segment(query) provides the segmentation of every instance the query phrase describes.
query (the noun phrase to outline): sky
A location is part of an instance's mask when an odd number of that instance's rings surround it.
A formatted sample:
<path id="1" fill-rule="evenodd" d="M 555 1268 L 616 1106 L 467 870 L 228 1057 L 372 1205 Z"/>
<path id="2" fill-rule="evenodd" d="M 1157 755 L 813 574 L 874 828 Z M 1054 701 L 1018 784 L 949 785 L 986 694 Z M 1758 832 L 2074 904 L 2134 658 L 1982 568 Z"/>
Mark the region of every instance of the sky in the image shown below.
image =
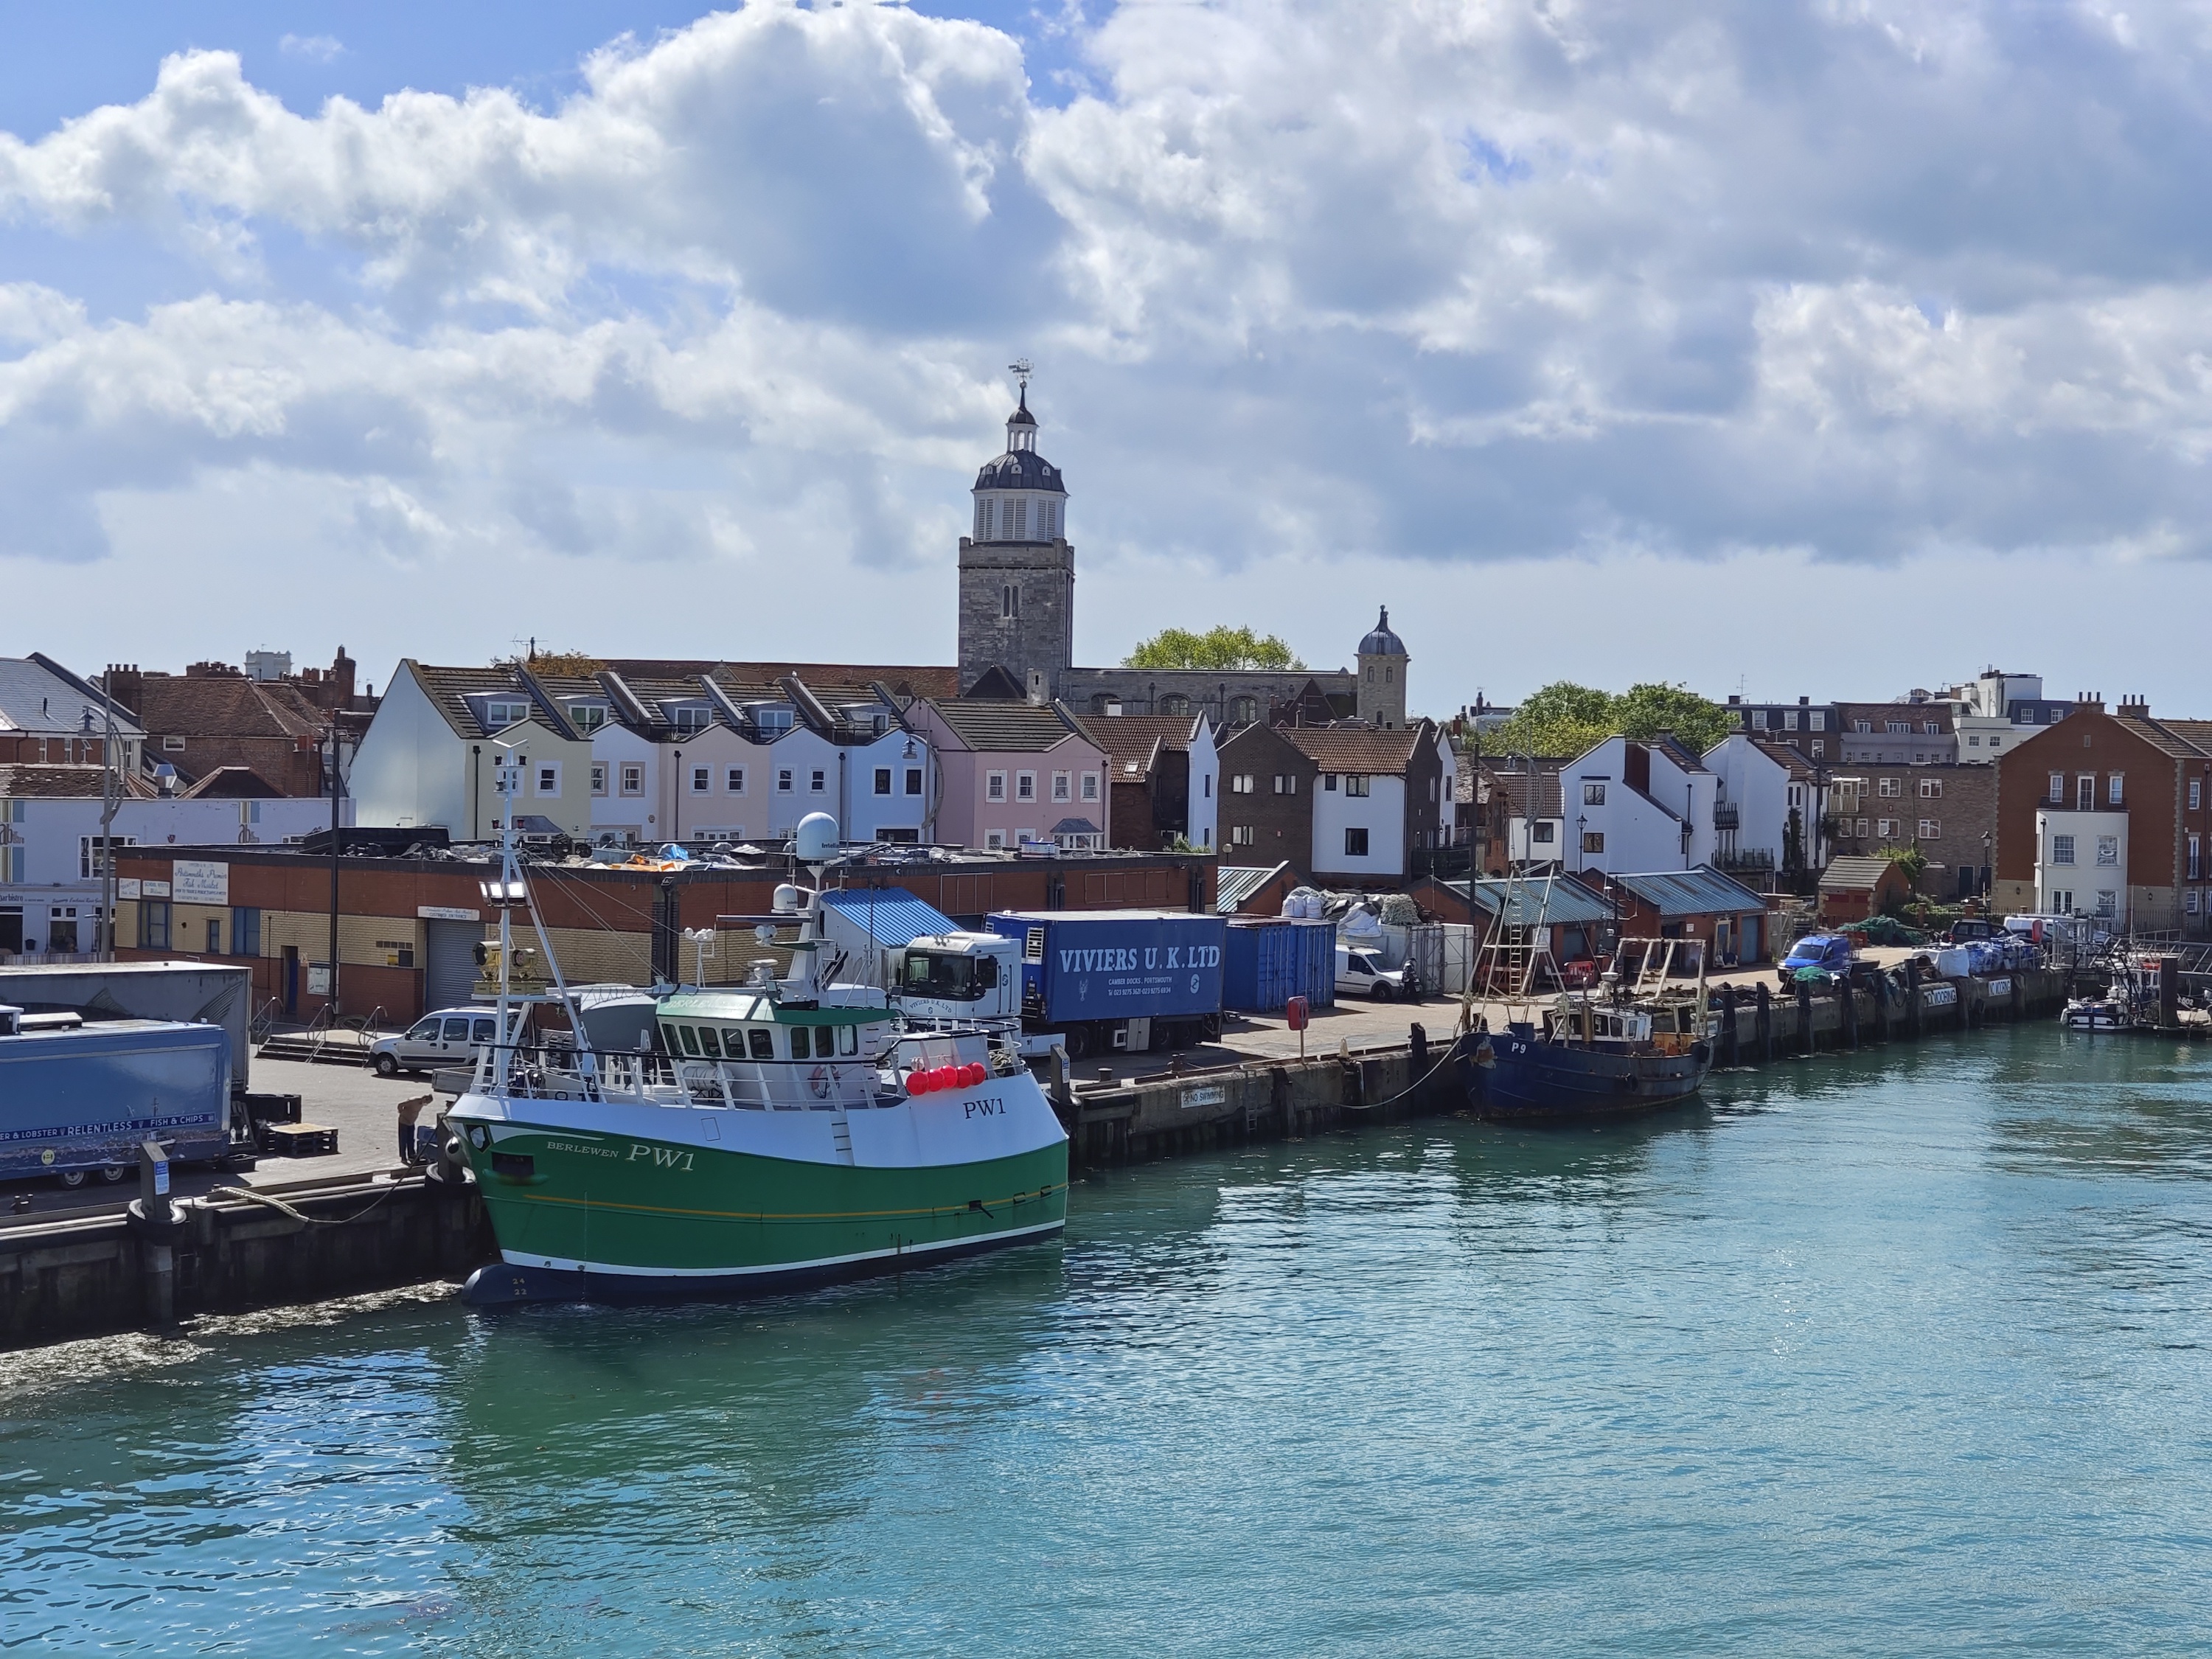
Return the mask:
<path id="1" fill-rule="evenodd" d="M 2147 694 L 2155 712 L 2210 715 L 2197 650 L 2212 597 L 2212 10 L 2201 0 L 1766 0 L 1655 6 L 1630 0 L 997 0 L 971 4 L 757 3 L 730 12 L 606 1 L 0 4 L 0 653 L 171 668 L 270 647 L 314 665 L 343 644 L 380 684 L 398 659 L 479 663 L 526 641 L 600 654 L 947 663 L 954 655 L 954 565 L 975 469 L 1000 449 L 1015 357 L 1033 360 L 1040 448 L 1068 480 L 1079 662 L 1113 663 L 1159 627 L 1240 623 L 1281 634 L 1313 666 L 1342 666 L 1382 605 L 1408 646 L 1417 710 L 1510 701 L 1548 680 L 1683 682 L 1712 696 L 1879 698 L 2001 667 L 2044 673 L 2050 696 Z"/>

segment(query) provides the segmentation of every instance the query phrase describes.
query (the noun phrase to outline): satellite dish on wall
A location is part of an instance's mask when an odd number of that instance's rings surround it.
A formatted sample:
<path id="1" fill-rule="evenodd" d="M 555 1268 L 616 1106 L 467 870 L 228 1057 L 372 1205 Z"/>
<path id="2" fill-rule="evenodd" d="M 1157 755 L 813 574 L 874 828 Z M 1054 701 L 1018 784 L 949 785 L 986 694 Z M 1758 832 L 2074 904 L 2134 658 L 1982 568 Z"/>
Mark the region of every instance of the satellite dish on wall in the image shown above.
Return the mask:
<path id="1" fill-rule="evenodd" d="M 799 863 L 811 866 L 824 863 L 834 855 L 839 845 L 839 834 L 837 822 L 830 814 L 817 812 L 806 815 L 798 824 L 795 837 L 795 854 Z"/>

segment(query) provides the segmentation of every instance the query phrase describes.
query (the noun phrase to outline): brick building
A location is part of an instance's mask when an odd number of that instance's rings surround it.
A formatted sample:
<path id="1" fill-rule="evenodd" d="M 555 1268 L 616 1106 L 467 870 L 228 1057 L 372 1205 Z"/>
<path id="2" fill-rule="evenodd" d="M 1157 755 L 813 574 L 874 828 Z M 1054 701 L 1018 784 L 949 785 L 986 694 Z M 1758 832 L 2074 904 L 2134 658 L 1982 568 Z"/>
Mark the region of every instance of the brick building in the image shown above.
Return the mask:
<path id="1" fill-rule="evenodd" d="M 1217 751 L 1219 768 L 1218 848 L 1223 857 L 1240 865 L 1268 865 L 1286 862 L 1304 878 L 1313 873 L 1313 793 L 1321 771 L 1316 762 L 1292 743 L 1285 731 L 1255 723 L 1237 729 L 1221 740 Z"/>
<path id="2" fill-rule="evenodd" d="M 187 787 L 224 768 L 244 768 L 258 775 L 276 796 L 312 798 L 327 793 L 328 744 L 335 729 L 342 750 L 356 748 L 374 708 L 374 698 L 356 690 L 356 665 L 340 646 L 331 667 L 256 678 L 228 663 L 204 662 L 190 665 L 181 675 L 111 665 L 100 682 L 119 706 L 130 711 L 145 732 L 144 755 L 149 764 L 169 763 Z"/>
<path id="3" fill-rule="evenodd" d="M 1997 772 L 1990 765 L 1954 763 L 1925 764 L 1853 763 L 1833 769 L 1828 787 L 1826 845 L 1833 854 L 1868 858 L 1887 848 L 1917 848 L 1927 860 L 1918 890 L 1925 896 L 1947 902 L 1987 891 L 1990 884 L 1996 818 Z"/>
<path id="4" fill-rule="evenodd" d="M 1203 713 L 1181 715 L 1076 715 L 1076 723 L 1107 758 L 1112 846 L 1140 850 L 1164 849 L 1179 840 L 1200 849 L 1212 848 L 1218 807 L 1216 733 L 1212 720 Z"/>
<path id="5" fill-rule="evenodd" d="M 2079 699 L 2069 717 L 2021 742 L 1998 760 L 1994 898 L 1997 907 L 2008 911 L 2092 915 L 2134 931 L 2175 931 L 2192 939 L 2212 935 L 2212 888 L 2206 880 L 2206 842 L 2212 830 L 2212 721 L 2154 720 L 2144 701 L 2124 699 L 2113 714 L 2092 696 Z"/>

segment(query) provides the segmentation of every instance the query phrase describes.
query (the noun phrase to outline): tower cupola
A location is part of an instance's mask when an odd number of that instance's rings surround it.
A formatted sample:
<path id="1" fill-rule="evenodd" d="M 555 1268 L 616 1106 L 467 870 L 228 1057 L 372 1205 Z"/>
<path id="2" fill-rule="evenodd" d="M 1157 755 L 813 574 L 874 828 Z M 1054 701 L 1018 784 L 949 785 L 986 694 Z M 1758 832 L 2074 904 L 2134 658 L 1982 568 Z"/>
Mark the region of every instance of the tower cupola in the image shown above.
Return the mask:
<path id="1" fill-rule="evenodd" d="M 1014 365 L 1019 382 L 1018 408 L 1006 420 L 1006 451 L 981 468 L 973 491 L 975 504 L 974 539 L 979 542 L 1046 542 L 1065 538 L 1066 489 L 1060 471 L 1041 457 L 1036 451 L 1037 422 L 1026 406 L 1027 361 Z"/>

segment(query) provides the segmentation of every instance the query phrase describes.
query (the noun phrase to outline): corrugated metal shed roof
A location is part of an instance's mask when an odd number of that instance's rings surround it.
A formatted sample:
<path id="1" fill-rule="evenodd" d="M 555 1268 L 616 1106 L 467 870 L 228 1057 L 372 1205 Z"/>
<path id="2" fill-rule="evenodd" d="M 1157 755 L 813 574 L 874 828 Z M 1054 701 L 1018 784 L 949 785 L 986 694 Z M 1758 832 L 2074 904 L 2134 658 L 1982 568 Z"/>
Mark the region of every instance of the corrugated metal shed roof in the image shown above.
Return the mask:
<path id="1" fill-rule="evenodd" d="M 1223 915 L 1234 914 L 1242 903 L 1266 885 L 1268 881 L 1288 867 L 1285 862 L 1269 866 L 1218 866 L 1217 872 L 1217 911 Z"/>
<path id="2" fill-rule="evenodd" d="M 959 932 L 959 925 L 904 889 L 834 889 L 821 895 L 824 907 L 837 911 L 879 946 L 902 949 L 917 937 Z"/>
<path id="3" fill-rule="evenodd" d="M 1711 866 L 1703 866 L 1691 871 L 1620 874 L 1611 878 L 1657 911 L 1662 918 L 1713 914 L 1731 914 L 1763 910 L 1765 902 L 1760 895 Z"/>
<path id="4" fill-rule="evenodd" d="M 1540 917 L 1550 925 L 1583 926 L 1611 920 L 1613 912 L 1608 901 L 1579 882 L 1567 878 L 1541 878 L 1518 883 L 1518 900 L 1505 918 L 1509 925 L 1534 926 Z M 1501 879 L 1486 879 L 1479 882 L 1453 881 L 1446 885 L 1468 897 L 1474 905 L 1495 915 L 1508 896 L 1510 884 Z"/>

